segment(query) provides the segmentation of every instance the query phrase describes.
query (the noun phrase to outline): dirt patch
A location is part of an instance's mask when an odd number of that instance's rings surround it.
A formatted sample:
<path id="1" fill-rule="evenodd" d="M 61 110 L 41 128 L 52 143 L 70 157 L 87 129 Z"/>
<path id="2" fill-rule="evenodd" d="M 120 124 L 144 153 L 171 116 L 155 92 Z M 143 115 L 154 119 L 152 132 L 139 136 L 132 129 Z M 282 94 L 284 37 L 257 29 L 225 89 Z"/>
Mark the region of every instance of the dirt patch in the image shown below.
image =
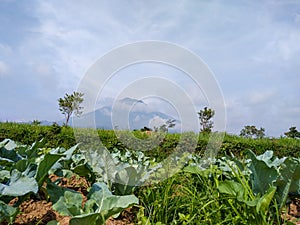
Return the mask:
<path id="1" fill-rule="evenodd" d="M 136 207 L 132 207 L 128 209 L 127 209 L 122 212 L 118 218 L 114 219 L 115 218 L 110 218 L 106 221 L 106 225 L 132 225 L 136 224 L 133 222 L 136 221 L 136 217 L 138 210 L 138 208 Z"/>
<path id="2" fill-rule="evenodd" d="M 50 202 L 46 202 L 45 200 L 39 201 L 30 200 L 22 203 L 19 208 L 20 208 L 21 213 L 17 216 L 14 224 L 19 225 L 25 225 L 23 224 L 30 225 L 37 224 L 46 225 L 49 221 L 54 220 L 58 221 L 62 225 L 68 225 L 69 223 L 70 218 L 65 216 L 61 216 L 56 212 L 52 209 L 52 203 Z"/>
<path id="3" fill-rule="evenodd" d="M 52 202 L 47 202 L 45 198 L 41 192 L 39 199 L 31 199 L 23 202 L 19 207 L 20 212 L 17 216 L 14 223 L 16 225 L 35 225 L 37 224 L 42 225 L 46 225 L 49 221 L 55 220 L 61 224 L 59 225 L 68 225 L 70 220 L 70 216 L 62 216 L 57 212 L 52 209 Z M 87 199 L 88 189 L 91 185 L 85 178 L 77 176 L 73 176 L 70 178 L 59 177 L 55 175 L 50 175 L 49 177 L 52 182 L 56 182 L 58 186 L 70 189 L 78 192 L 82 194 L 83 198 L 83 206 Z M 133 225 L 136 218 L 137 209 L 133 207 L 122 212 L 119 217 L 115 219 L 111 218 L 107 220 L 106 225 Z M 14 198 L 10 203 L 10 206 L 17 202 L 18 198 Z M 9 223 L 3 222 L 0 225 L 6 225 Z"/>
<path id="4" fill-rule="evenodd" d="M 294 199 L 292 199 L 291 203 L 290 203 L 288 208 L 288 212 L 287 212 L 282 216 L 284 220 L 288 220 L 288 221 L 292 222 L 297 225 L 300 225 L 300 199 L 296 198 Z"/>

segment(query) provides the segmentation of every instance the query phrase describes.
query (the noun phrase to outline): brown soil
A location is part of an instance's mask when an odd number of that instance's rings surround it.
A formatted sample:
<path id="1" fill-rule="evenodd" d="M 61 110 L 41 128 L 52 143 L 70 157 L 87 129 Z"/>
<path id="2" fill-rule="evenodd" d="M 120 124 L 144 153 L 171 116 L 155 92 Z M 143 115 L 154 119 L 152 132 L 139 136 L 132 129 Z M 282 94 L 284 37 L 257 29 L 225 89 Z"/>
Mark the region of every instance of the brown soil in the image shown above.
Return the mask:
<path id="1" fill-rule="evenodd" d="M 70 217 L 66 216 L 62 216 L 57 212 L 52 209 L 52 202 L 48 202 L 44 199 L 38 200 L 29 199 L 31 200 L 24 201 L 19 207 L 20 212 L 17 216 L 14 223 L 16 225 L 34 225 L 38 224 L 41 225 L 45 225 L 49 222 L 53 220 L 57 221 L 62 225 L 68 225 L 69 223 Z M 70 179 L 66 178 L 61 178 L 55 175 L 50 175 L 49 178 L 53 181 L 59 181 L 58 185 L 62 187 L 68 188 L 76 191 L 81 193 L 83 197 L 83 206 L 86 201 L 88 192 L 87 190 L 90 186 L 89 182 L 84 178 L 76 176 L 71 177 Z M 134 224 L 133 221 L 135 220 L 136 210 L 130 208 L 121 213 L 119 217 L 115 219 L 111 218 L 105 223 L 108 225 L 121 225 Z M 17 201 L 17 197 L 10 202 L 10 205 L 12 205 Z M 0 225 L 7 225 L 7 222 L 2 222 Z"/>
<path id="2" fill-rule="evenodd" d="M 293 199 L 288 208 L 288 212 L 284 214 L 283 215 L 282 217 L 286 220 L 293 222 L 295 224 L 300 225 L 300 199 L 296 199 L 298 198 L 294 199 Z"/>

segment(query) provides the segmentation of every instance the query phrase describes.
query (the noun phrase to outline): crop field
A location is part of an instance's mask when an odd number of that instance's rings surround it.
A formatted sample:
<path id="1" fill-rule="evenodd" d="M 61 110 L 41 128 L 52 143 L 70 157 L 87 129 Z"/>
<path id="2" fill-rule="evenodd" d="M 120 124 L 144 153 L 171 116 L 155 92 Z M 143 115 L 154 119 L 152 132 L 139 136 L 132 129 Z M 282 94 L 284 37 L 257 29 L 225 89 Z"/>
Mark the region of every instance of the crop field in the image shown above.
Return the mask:
<path id="1" fill-rule="evenodd" d="M 114 131 L 98 130 L 103 146 L 98 147 L 91 142 L 89 147 L 84 149 L 76 142 L 71 128 L 56 126 L 38 126 L 22 124 L 2 123 L 0 127 L 0 224 L 72 224 L 138 224 L 142 225 L 197 224 L 273 224 L 300 224 L 300 158 L 300 143 L 299 139 L 278 138 L 250 139 L 226 134 L 216 158 L 204 158 L 203 153 L 208 141 L 208 135 L 188 133 L 184 134 L 192 139 L 198 138 L 195 152 L 183 152 L 180 156 L 172 154 L 182 134 L 166 134 L 161 143 L 152 150 L 143 151 L 144 145 L 135 145 L 137 149 L 130 149 L 115 136 Z M 134 136 L 147 141 L 148 137 L 144 132 L 134 131 Z"/>

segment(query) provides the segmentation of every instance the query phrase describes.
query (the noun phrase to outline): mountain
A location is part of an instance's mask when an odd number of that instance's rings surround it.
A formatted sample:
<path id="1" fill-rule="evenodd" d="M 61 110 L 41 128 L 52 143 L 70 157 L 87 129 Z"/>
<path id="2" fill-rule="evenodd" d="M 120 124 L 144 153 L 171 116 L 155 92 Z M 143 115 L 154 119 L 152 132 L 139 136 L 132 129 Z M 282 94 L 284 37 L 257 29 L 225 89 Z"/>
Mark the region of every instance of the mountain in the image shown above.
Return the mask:
<path id="1" fill-rule="evenodd" d="M 161 126 L 166 120 L 175 118 L 161 112 L 151 110 L 146 103 L 141 100 L 137 100 L 132 98 L 127 98 L 122 99 L 115 103 L 111 105 L 104 106 L 98 109 L 93 112 L 85 114 L 78 118 L 73 118 L 71 125 L 78 127 L 90 128 L 113 129 L 117 128 L 120 129 L 127 129 L 131 130 L 136 129 L 140 129 L 146 126 L 152 128 Z M 176 120 L 176 124 L 180 124 L 180 121 Z"/>

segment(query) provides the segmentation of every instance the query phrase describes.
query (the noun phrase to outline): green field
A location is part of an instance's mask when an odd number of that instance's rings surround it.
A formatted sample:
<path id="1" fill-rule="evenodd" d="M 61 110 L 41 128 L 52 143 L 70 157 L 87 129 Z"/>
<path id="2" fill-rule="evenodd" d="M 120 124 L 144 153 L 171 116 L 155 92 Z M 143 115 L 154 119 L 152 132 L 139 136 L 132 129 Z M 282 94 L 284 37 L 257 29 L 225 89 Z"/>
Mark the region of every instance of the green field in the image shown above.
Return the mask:
<path id="1" fill-rule="evenodd" d="M 285 138 L 271 139 L 267 138 L 259 139 L 242 138 L 238 136 L 226 134 L 216 159 L 201 159 L 209 139 L 209 134 L 197 135 L 193 133 L 179 134 L 166 134 L 161 142 L 151 150 L 142 151 L 147 145 L 150 136 L 140 131 L 132 132 L 136 138 L 145 142 L 127 143 L 137 149 L 127 148 L 126 143 L 120 141 L 113 131 L 97 130 L 99 136 L 107 151 L 91 142 L 88 135 L 84 141 L 90 144 L 89 149 L 82 149 L 77 145 L 72 128 L 56 126 L 39 126 L 11 123 L 0 123 L 0 164 L 1 168 L 0 185 L 0 223 L 5 224 L 63 224 L 61 218 L 68 218 L 68 224 L 104 224 L 106 220 L 117 221 L 126 217 L 128 224 L 242 224 L 298 224 L 300 219 L 288 209 L 298 204 L 300 189 L 300 140 Z M 56 219 L 34 219 L 29 223 L 17 223 L 25 213 L 22 207 L 24 203 L 44 201 L 50 203 L 51 210 L 61 216 Z M 178 144 L 188 147 L 190 140 L 197 140 L 197 146 L 194 152 L 181 152 L 181 154 L 172 154 Z M 183 143 L 180 139 L 183 134 L 190 138 Z M 130 213 L 130 220 L 126 216 L 125 212 Z M 130 131 L 123 131 L 124 135 Z"/>

